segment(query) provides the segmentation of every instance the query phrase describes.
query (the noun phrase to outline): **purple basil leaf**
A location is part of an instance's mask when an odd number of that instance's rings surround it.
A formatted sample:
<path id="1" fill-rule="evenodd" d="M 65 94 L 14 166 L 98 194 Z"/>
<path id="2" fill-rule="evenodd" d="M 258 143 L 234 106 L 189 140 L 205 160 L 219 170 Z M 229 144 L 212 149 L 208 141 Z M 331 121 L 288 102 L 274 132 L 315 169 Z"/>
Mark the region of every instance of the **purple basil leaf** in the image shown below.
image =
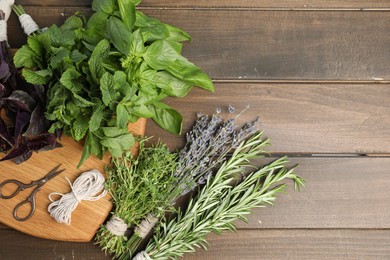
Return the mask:
<path id="1" fill-rule="evenodd" d="M 19 146 L 18 148 L 14 148 L 13 150 L 0 160 L 0 161 L 4 161 L 16 158 L 24 154 L 28 148 L 25 146 Z"/>
<path id="2" fill-rule="evenodd" d="M 2 84 L 0 82 L 0 98 L 4 96 L 5 96 L 7 91 L 6 92 L 6 87 Z"/>
<path id="3" fill-rule="evenodd" d="M 3 119 L 0 118 L 0 152 L 4 152 L 9 150 L 12 146 L 11 147 L 12 142 L 11 138 L 9 134 L 7 126 L 4 122 Z"/>
<path id="4" fill-rule="evenodd" d="M 20 135 L 22 134 L 23 130 L 30 120 L 30 113 L 24 111 L 18 110 L 16 117 L 15 127 L 14 134 L 14 142 L 15 142 L 14 146 L 18 146 L 17 143 Z"/>
<path id="5" fill-rule="evenodd" d="M 32 155 L 33 151 L 29 150 L 26 150 L 23 154 L 13 159 L 13 160 L 16 164 L 20 164 L 29 159 Z"/>
<path id="6" fill-rule="evenodd" d="M 40 103 L 44 105 L 45 105 L 46 101 L 45 87 L 42 85 L 34 85 L 35 89 L 35 91 L 36 95 L 34 95 L 34 99 L 37 100 L 39 99 Z"/>
<path id="7" fill-rule="evenodd" d="M 0 59 L 0 79 L 4 81 L 5 81 L 9 78 L 10 74 L 10 68 L 8 64 L 5 59 L 7 50 L 6 44 L 5 42 L 1 42 Z"/>
<path id="8" fill-rule="evenodd" d="M 10 108 L 14 108 L 15 111 L 19 109 L 29 112 L 31 112 L 34 108 L 36 103 L 34 99 L 27 93 L 23 91 L 19 90 L 15 90 L 9 97 L 4 99 L 8 102 Z"/>
<path id="9" fill-rule="evenodd" d="M 27 137 L 30 136 L 39 134 L 49 129 L 49 123 L 47 119 L 45 118 L 44 113 L 44 108 L 40 105 L 38 105 L 34 110 L 31 115 L 29 127 L 23 135 Z"/>
<path id="10" fill-rule="evenodd" d="M 27 144 L 29 149 L 35 151 L 41 150 L 41 149 L 45 148 L 45 150 L 49 150 L 49 148 L 51 148 L 50 150 L 56 147 L 57 143 L 55 134 L 51 134 L 47 132 L 44 133 L 39 135 L 34 136 L 33 138 L 29 138 Z"/>

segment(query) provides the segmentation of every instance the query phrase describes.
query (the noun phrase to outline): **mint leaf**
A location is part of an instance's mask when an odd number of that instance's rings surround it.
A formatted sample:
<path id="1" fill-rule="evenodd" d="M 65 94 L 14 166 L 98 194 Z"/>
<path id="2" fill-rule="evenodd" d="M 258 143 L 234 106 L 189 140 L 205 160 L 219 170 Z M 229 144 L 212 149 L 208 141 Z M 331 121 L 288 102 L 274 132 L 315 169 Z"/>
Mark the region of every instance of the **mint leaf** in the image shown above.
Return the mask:
<path id="1" fill-rule="evenodd" d="M 113 77 L 110 73 L 106 72 L 107 73 L 104 73 L 100 80 L 100 88 L 102 95 L 102 99 L 103 103 L 107 106 L 113 101 L 111 93 L 113 90 Z"/>
<path id="2" fill-rule="evenodd" d="M 47 69 L 39 71 L 34 71 L 27 69 L 23 69 L 22 72 L 22 74 L 26 81 L 32 84 L 38 85 L 43 84 L 47 84 L 50 80 L 52 73 L 51 75 L 51 70 Z"/>
<path id="3" fill-rule="evenodd" d="M 180 55 L 181 47 L 182 47 L 180 43 L 165 41 L 167 40 L 158 40 L 151 44 L 147 49 L 143 56 L 147 64 L 151 67 L 156 70 L 162 70 L 170 66 L 177 60 Z"/>
<path id="4" fill-rule="evenodd" d="M 89 61 L 88 62 L 89 67 L 91 75 L 95 83 L 99 84 L 100 80 L 100 79 L 103 75 L 105 71 L 104 67 L 103 66 L 103 60 L 108 57 L 109 52 L 110 50 L 110 46 L 109 42 L 105 39 L 103 39 L 97 44 L 92 53 Z"/>
<path id="5" fill-rule="evenodd" d="M 126 108 L 123 104 L 119 103 L 116 108 L 117 124 L 118 127 L 121 128 L 125 128 L 127 126 L 128 120 L 128 112 Z"/>
<path id="6" fill-rule="evenodd" d="M 60 79 L 60 83 L 68 89 L 74 93 L 78 93 L 82 90 L 83 86 L 81 82 L 78 80 L 81 75 L 74 67 L 70 67 L 63 73 Z"/>
<path id="7" fill-rule="evenodd" d="M 110 137 L 114 138 L 120 136 L 124 134 L 127 134 L 128 132 L 127 127 L 126 129 L 122 128 L 114 127 L 101 127 L 100 129 L 102 132 L 106 137 Z"/>
<path id="8" fill-rule="evenodd" d="M 131 32 L 122 21 L 118 18 L 114 16 L 112 16 L 108 19 L 107 26 L 107 31 L 112 44 L 116 47 L 115 48 L 123 54 L 127 56 L 129 54 L 130 48 Z"/>
<path id="9" fill-rule="evenodd" d="M 65 48 L 64 47 L 60 47 L 54 54 L 51 59 L 50 61 L 50 65 L 52 69 L 56 69 L 59 68 L 62 63 L 66 57 L 69 57 L 69 51 Z"/>
<path id="10" fill-rule="evenodd" d="M 132 0 L 118 0 L 119 10 L 121 18 L 125 25 L 126 25 L 127 29 L 132 30 L 134 26 L 136 17 L 135 14 L 135 6 Z"/>
<path id="11" fill-rule="evenodd" d="M 88 56 L 84 54 L 77 50 L 73 50 L 70 55 L 71 61 L 74 63 L 78 63 L 88 58 Z"/>
<path id="12" fill-rule="evenodd" d="M 87 118 L 84 116 L 79 116 L 73 123 L 71 130 L 72 136 L 76 141 L 78 141 L 82 139 L 84 137 L 88 130 L 88 118 Z"/>
<path id="13" fill-rule="evenodd" d="M 27 45 L 25 45 L 18 49 L 14 56 L 14 63 L 17 68 L 23 67 L 28 68 L 32 68 L 36 66 L 36 64 L 34 60 L 36 57 L 36 53 Z"/>
<path id="14" fill-rule="evenodd" d="M 64 30 L 74 30 L 82 27 L 83 26 L 83 22 L 79 16 L 74 15 L 67 18 L 64 23 L 60 28 Z"/>
<path id="15" fill-rule="evenodd" d="M 130 149 L 134 144 L 135 143 L 135 139 L 133 135 L 129 133 L 114 137 L 116 138 L 106 138 L 101 140 L 101 144 L 106 147 L 107 147 L 113 157 L 120 157 L 123 153 L 123 151 L 126 151 Z"/>
<path id="16" fill-rule="evenodd" d="M 98 130 L 99 129 L 104 116 L 104 115 L 103 111 L 99 108 L 94 111 L 90 119 L 89 120 L 89 130 L 93 132 Z"/>

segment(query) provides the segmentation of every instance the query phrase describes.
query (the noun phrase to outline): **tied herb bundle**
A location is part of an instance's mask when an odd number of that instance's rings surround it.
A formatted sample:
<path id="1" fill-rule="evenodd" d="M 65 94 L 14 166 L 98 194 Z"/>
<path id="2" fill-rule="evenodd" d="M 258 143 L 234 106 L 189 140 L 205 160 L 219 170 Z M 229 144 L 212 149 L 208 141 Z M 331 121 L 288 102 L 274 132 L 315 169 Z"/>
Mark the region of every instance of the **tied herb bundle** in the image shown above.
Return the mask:
<path id="1" fill-rule="evenodd" d="M 179 154 L 178 164 L 175 173 L 175 177 L 177 180 L 176 185 L 172 186 L 166 193 L 168 204 L 160 206 L 168 210 L 169 206 L 175 203 L 180 196 L 184 195 L 193 190 L 199 185 L 203 185 L 218 169 L 228 157 L 230 152 L 234 151 L 240 143 L 255 133 L 258 119 L 247 123 L 241 127 L 237 127 L 237 119 L 241 114 L 226 120 L 223 119 L 220 114 L 220 108 L 216 113 L 211 116 L 199 114 L 197 119 L 192 129 L 186 136 L 186 144 Z M 151 230 L 160 218 L 164 217 L 164 211 L 153 211 L 148 214 L 146 218 L 136 228 L 133 235 L 129 239 L 126 246 L 127 248 L 126 253 L 119 256 L 119 259 L 126 259 L 132 256 L 137 249 L 142 241 Z M 232 115 L 236 110 L 229 105 L 229 111 Z M 263 145 L 268 144 L 265 141 Z"/>
<path id="2" fill-rule="evenodd" d="M 6 14 L 0 9 L 0 108 L 0 152 L 7 153 L 0 161 L 13 159 L 18 164 L 28 160 L 32 155 L 33 151 L 48 150 L 55 148 L 59 145 L 56 140 L 59 135 L 47 133 L 51 123 L 44 117 L 45 97 L 45 88 L 41 85 L 33 85 L 28 83 L 23 79 L 15 68 L 8 50 L 6 24 Z M 2 6 L 4 5 L 8 1 L 2 1 Z"/>
<path id="3" fill-rule="evenodd" d="M 96 236 L 96 241 L 103 249 L 111 254 L 118 255 L 122 254 L 126 249 L 125 244 L 128 227 L 140 222 L 150 211 L 163 211 L 166 209 L 158 207 L 167 204 L 165 194 L 167 189 L 175 184 L 174 171 L 176 167 L 176 162 L 177 154 L 171 153 L 165 145 L 160 143 L 152 147 L 144 148 L 144 141 L 141 141 L 139 155 L 135 158 L 129 153 L 120 158 L 113 158 L 111 164 L 105 169 L 108 176 L 106 183 L 106 188 L 112 196 L 115 206 L 112 218 L 106 225 L 101 227 Z"/>
<path id="4" fill-rule="evenodd" d="M 257 133 L 247 141 L 240 144 L 228 161 L 223 163 L 214 177 L 208 179 L 205 185 L 194 198 L 190 200 L 187 209 L 183 212 L 179 212 L 178 216 L 169 221 L 162 221 L 156 229 L 155 235 L 149 242 L 145 250 L 141 252 L 134 258 L 138 260 L 147 259 L 176 259 L 186 253 L 194 253 L 196 248 L 202 247 L 207 250 L 206 235 L 210 233 L 220 234 L 224 231 L 230 231 L 235 230 L 234 222 L 238 219 L 246 221 L 246 217 L 254 207 L 263 207 L 268 204 L 272 204 L 276 198 L 276 194 L 286 188 L 285 179 L 293 179 L 296 189 L 303 185 L 303 179 L 293 173 L 293 170 L 286 170 L 287 157 L 283 157 L 246 175 L 245 171 L 254 167 L 249 160 L 257 159 L 263 155 L 263 146 L 264 142 L 261 138 L 261 133 Z"/>
<path id="5" fill-rule="evenodd" d="M 134 7 L 141 2 L 137 0 L 94 0 L 92 4 L 93 14 L 88 20 L 79 14 L 69 17 L 61 27 L 53 25 L 43 31 L 38 31 L 29 35 L 27 44 L 20 48 L 13 59 L 17 67 L 23 67 L 22 74 L 29 83 L 47 85 L 47 101 L 45 111 L 46 117 L 53 122 L 51 130 L 61 129 L 77 141 L 85 138 L 84 151 L 80 162 L 80 166 L 91 154 L 101 158 L 107 150 L 115 157 L 119 157 L 136 142 L 131 134 L 127 133 L 128 122 L 136 122 L 139 117 L 151 118 L 164 129 L 177 134 L 181 132 L 182 124 L 182 115 L 174 109 L 161 101 L 166 97 L 184 97 L 194 85 L 210 91 L 214 90 L 211 80 L 203 71 L 181 55 L 182 42 L 190 40 L 190 36 L 180 29 L 147 16 Z M 17 13 L 23 15 L 24 11 L 18 7 Z"/>

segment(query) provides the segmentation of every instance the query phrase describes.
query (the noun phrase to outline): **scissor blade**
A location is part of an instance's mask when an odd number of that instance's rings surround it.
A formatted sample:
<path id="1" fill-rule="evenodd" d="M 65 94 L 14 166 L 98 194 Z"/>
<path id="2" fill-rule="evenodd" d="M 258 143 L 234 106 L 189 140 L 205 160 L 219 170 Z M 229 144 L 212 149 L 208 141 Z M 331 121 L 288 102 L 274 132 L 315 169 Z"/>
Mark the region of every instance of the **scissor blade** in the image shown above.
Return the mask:
<path id="1" fill-rule="evenodd" d="M 59 165 L 58 165 L 47 174 L 47 175 L 43 178 L 47 181 L 55 177 L 64 171 L 65 171 L 65 169 L 59 170 L 58 170 L 61 165 L 60 163 Z"/>

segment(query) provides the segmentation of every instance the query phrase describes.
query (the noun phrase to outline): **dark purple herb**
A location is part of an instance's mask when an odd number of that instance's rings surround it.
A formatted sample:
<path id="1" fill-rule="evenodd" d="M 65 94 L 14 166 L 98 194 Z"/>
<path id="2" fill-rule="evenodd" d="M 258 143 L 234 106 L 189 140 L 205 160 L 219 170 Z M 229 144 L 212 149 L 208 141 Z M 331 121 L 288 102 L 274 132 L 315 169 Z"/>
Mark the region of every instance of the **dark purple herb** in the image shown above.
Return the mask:
<path id="1" fill-rule="evenodd" d="M 59 146 L 56 134 L 50 134 L 46 131 L 50 128 L 50 122 L 44 117 L 45 97 L 45 88 L 41 85 L 33 85 L 26 82 L 15 68 L 8 50 L 6 40 L 0 43 L 0 152 L 7 153 L 0 161 L 12 159 L 18 164 L 23 162 L 30 158 L 33 151 L 49 150 Z M 0 9 L 0 20 L 4 20 L 4 14 Z"/>

